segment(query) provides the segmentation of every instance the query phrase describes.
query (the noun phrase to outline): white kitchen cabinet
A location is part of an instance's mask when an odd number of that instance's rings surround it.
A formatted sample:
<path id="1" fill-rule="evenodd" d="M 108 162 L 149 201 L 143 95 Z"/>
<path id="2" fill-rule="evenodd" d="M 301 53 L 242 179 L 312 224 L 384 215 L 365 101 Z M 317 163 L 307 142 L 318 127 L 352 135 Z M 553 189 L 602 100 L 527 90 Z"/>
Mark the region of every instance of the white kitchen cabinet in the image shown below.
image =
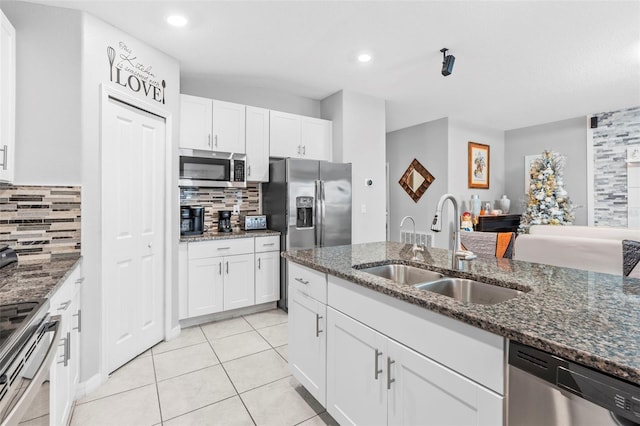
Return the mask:
<path id="1" fill-rule="evenodd" d="M 0 9 L 0 182 L 9 183 L 13 183 L 15 172 L 15 118 L 16 100 L 15 96 L 16 66 L 16 43 L 15 39 L 16 35 L 14 28 Z"/>
<path id="2" fill-rule="evenodd" d="M 320 160 L 331 160 L 332 130 L 332 125 L 331 121 L 271 110 L 270 115 L 270 157 L 287 157 Z"/>
<path id="3" fill-rule="evenodd" d="M 245 134 L 247 160 L 246 175 L 247 181 L 258 182 L 269 182 L 269 151 L 270 147 L 269 140 L 269 110 L 261 108 L 246 106 L 246 136 Z"/>
<path id="4" fill-rule="evenodd" d="M 339 424 L 387 425 L 387 394 L 385 361 L 387 356 L 385 337 L 371 329 L 329 307 L 327 313 L 327 410 Z"/>
<path id="5" fill-rule="evenodd" d="M 211 257 L 200 259 L 190 259 L 188 262 L 188 316 L 193 317 L 223 311 L 223 261 L 224 257 Z"/>
<path id="6" fill-rule="evenodd" d="M 252 305 L 254 304 L 255 294 L 254 255 L 254 238 L 249 238 L 204 241 L 189 243 L 187 250 L 188 254 L 187 291 L 188 306 L 187 307 L 188 317 L 194 317 Z"/>
<path id="7" fill-rule="evenodd" d="M 255 277 L 255 303 L 260 304 L 279 300 L 280 296 L 280 236 L 270 236 L 266 237 L 255 237 L 256 264 Z"/>
<path id="8" fill-rule="evenodd" d="M 288 330 L 289 336 L 288 357 L 289 369 L 293 375 L 324 408 L 326 404 L 326 347 L 327 343 L 326 320 L 326 312 L 327 308 L 325 304 L 315 299 L 309 294 L 307 284 L 289 279 L 288 322 Z"/>
<path id="9" fill-rule="evenodd" d="M 54 363 L 50 369 L 50 384 L 49 407 L 50 424 L 59 425 L 67 424 L 70 416 L 79 380 L 79 341 L 81 333 L 81 317 L 80 294 L 79 288 L 83 280 L 81 276 L 81 266 L 77 267 L 51 298 L 49 315 L 58 315 L 61 319 L 61 339 Z"/>
<path id="10" fill-rule="evenodd" d="M 245 122 L 246 118 L 245 105 L 238 104 L 216 100 L 212 100 L 212 149 L 215 151 L 229 152 L 245 154 Z"/>
<path id="11" fill-rule="evenodd" d="M 185 148 L 203 150 L 212 150 L 212 103 L 211 99 L 181 94 L 180 97 L 180 133 L 179 148 Z"/>
<path id="12" fill-rule="evenodd" d="M 245 154 L 245 106 L 238 104 L 181 94 L 180 99 L 181 112 L 180 135 L 180 148 L 184 148 L 238 153 Z"/>
<path id="13" fill-rule="evenodd" d="M 255 297 L 254 253 L 241 255 L 231 256 L 224 257 L 224 265 L 225 275 L 224 273 L 223 310 L 229 310 L 254 305 Z"/>
<path id="14" fill-rule="evenodd" d="M 455 372 L 335 310 L 328 308 L 327 369 L 327 411 L 341 424 L 400 424 L 442 425 L 496 425 L 502 423 L 502 398 L 494 393 Z"/>
<path id="15" fill-rule="evenodd" d="M 272 110 L 270 113 L 270 157 L 291 157 L 298 158 L 301 154 L 300 144 L 301 124 L 301 117 L 298 115 Z"/>
<path id="16" fill-rule="evenodd" d="M 188 276 L 189 278 L 188 269 L 188 242 L 180 242 L 178 246 L 178 276 L 179 298 L 179 319 L 182 320 L 189 317 L 188 308 Z"/>
<path id="17" fill-rule="evenodd" d="M 301 117 L 301 142 L 302 158 L 306 158 L 320 160 L 331 161 L 332 151 L 332 123 L 331 121 L 308 117 Z"/>

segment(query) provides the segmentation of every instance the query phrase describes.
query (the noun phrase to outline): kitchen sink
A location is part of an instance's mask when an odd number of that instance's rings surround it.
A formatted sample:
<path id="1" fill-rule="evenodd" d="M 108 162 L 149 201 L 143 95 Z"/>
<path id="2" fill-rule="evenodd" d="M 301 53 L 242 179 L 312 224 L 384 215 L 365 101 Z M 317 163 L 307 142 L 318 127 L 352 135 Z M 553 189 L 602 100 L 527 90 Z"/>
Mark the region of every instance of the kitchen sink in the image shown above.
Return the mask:
<path id="1" fill-rule="evenodd" d="M 407 265 L 397 264 L 386 264 L 388 265 L 377 266 L 368 268 L 360 269 L 361 271 L 394 281 L 399 283 L 412 285 L 429 281 L 434 281 L 443 278 L 443 274 Z"/>
<path id="2" fill-rule="evenodd" d="M 524 293 L 517 290 L 466 279 L 445 277 L 437 280 L 416 285 L 415 287 L 421 290 L 429 291 L 444 295 L 460 301 L 486 305 L 493 305 L 516 297 Z"/>

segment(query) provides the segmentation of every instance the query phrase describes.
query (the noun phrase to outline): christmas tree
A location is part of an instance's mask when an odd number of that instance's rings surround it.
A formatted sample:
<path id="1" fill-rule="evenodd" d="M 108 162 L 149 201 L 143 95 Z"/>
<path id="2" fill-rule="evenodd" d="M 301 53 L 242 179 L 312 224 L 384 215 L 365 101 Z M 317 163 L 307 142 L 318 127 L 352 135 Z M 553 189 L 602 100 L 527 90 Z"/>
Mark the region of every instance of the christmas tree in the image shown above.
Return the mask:
<path id="1" fill-rule="evenodd" d="M 529 226 L 538 224 L 559 225 L 570 225 L 574 220 L 574 208 L 564 188 L 562 178 L 565 159 L 560 153 L 545 150 L 542 155 L 533 162 L 530 169 L 530 182 L 526 204 L 526 208 L 521 218 L 519 229 L 519 233 L 528 233 Z"/>

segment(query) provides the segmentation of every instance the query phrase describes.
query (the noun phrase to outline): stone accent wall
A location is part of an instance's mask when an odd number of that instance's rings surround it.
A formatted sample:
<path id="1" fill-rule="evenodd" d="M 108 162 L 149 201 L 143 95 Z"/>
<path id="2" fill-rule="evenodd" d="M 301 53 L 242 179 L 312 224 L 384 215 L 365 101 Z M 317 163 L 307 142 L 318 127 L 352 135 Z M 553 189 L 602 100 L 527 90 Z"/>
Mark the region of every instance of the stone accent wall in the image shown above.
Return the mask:
<path id="1" fill-rule="evenodd" d="M 594 226 L 608 226 L 627 227 L 628 190 L 627 185 L 627 146 L 640 146 L 640 106 L 616 111 L 597 114 L 598 126 L 593 132 L 594 180 Z"/>
<path id="2" fill-rule="evenodd" d="M 71 255 L 76 256 L 80 253 L 81 213 L 81 189 L 77 186 L 70 187 L 64 186 L 4 186 L 0 187 L 0 245 L 8 245 L 16 251 L 20 260 L 42 260 L 65 257 Z"/>
<path id="3" fill-rule="evenodd" d="M 180 205 L 201 205 L 205 207 L 205 225 L 210 229 L 217 229 L 218 223 L 218 210 L 229 210 L 233 211 L 233 205 L 240 204 L 240 213 L 253 214 L 261 214 L 261 189 L 259 183 L 247 183 L 247 188 L 180 188 Z M 232 227 L 239 227 L 239 215 L 232 215 Z M 238 201 L 238 193 L 241 193 L 242 201 Z"/>

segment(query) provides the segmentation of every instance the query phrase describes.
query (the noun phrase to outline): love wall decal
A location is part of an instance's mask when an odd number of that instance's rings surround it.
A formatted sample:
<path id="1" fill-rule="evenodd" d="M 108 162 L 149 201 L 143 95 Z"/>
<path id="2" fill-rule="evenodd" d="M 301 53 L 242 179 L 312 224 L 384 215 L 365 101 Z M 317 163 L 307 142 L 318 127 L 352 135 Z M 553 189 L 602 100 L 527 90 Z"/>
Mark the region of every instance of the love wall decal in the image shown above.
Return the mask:
<path id="1" fill-rule="evenodd" d="M 107 54 L 109 65 L 109 81 L 116 83 L 137 93 L 143 93 L 145 96 L 163 104 L 165 103 L 165 94 L 166 84 L 165 80 L 159 81 L 153 71 L 153 67 L 138 61 L 132 50 L 123 42 L 119 42 L 117 51 L 113 46 L 107 46 Z"/>

